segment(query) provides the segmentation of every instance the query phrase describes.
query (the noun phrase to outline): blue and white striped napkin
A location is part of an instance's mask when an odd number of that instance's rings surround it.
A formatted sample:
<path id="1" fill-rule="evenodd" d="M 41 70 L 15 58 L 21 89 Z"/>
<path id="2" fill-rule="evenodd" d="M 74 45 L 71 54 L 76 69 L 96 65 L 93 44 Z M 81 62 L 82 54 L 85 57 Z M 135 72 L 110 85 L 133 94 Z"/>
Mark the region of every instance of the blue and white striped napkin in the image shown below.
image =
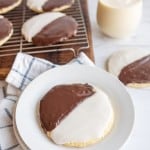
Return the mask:
<path id="1" fill-rule="evenodd" d="M 35 78 L 42 73 L 50 69 L 52 69 L 59 66 L 59 65 L 53 63 L 46 60 L 34 57 L 30 55 L 28 55 L 24 53 L 18 53 L 15 60 L 11 70 L 8 75 L 6 79 L 7 84 L 8 83 L 6 91 L 6 95 L 5 98 L 1 99 L 0 102 L 0 150 L 21 150 L 21 146 L 18 143 L 16 139 L 13 131 L 13 127 L 12 123 L 13 115 L 12 115 L 17 101 L 20 94 L 29 83 Z M 82 51 L 79 56 L 68 63 L 68 64 L 72 64 L 87 65 L 94 66 L 94 64 Z M 1 89 L 0 91 L 2 92 L 2 88 L 0 88 Z"/>

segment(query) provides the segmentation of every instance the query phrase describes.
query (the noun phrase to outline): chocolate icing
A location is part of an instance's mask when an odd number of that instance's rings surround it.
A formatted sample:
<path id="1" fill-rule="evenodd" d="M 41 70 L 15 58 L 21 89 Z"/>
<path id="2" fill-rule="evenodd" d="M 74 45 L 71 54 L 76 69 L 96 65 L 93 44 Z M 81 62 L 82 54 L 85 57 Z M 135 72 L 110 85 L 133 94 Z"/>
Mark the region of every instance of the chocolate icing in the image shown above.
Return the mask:
<path id="1" fill-rule="evenodd" d="M 19 0 L 0 0 L 0 9 L 3 8 L 10 6 L 17 2 Z"/>
<path id="2" fill-rule="evenodd" d="M 48 0 L 42 7 L 44 11 L 50 11 L 56 8 L 60 8 L 60 7 L 68 5 L 72 5 L 74 1 L 75 0 Z"/>
<path id="3" fill-rule="evenodd" d="M 1 18 L 0 21 L 0 40 L 4 39 L 5 38 L 10 34 L 12 29 L 12 25 L 9 21 L 9 20 L 5 18 Z"/>
<path id="4" fill-rule="evenodd" d="M 68 39 L 68 38 L 73 36 L 76 32 L 77 30 L 77 26 L 78 26 L 75 20 L 71 17 L 67 16 L 62 16 L 64 17 L 61 17 L 57 19 L 50 23 L 46 26 L 36 35 L 32 38 L 33 43 L 36 45 L 48 45 L 52 44 Z"/>
<path id="5" fill-rule="evenodd" d="M 63 119 L 78 105 L 88 97 L 89 97 L 95 93 L 93 90 L 93 87 L 87 84 L 73 84 L 69 85 L 59 85 L 52 88 L 43 98 L 40 102 L 40 117 L 42 128 L 46 131 L 52 131 L 62 120 Z"/>
<path id="6" fill-rule="evenodd" d="M 125 84 L 134 83 L 150 83 L 150 55 L 147 56 L 142 58 L 128 65 L 122 69 L 119 75 L 119 79 Z"/>

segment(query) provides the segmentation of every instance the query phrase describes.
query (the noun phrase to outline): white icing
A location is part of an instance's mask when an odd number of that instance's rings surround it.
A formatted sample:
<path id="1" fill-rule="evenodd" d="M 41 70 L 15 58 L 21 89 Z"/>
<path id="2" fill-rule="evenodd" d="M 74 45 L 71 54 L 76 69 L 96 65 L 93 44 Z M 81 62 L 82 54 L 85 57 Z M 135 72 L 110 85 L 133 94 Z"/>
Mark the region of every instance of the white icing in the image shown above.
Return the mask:
<path id="1" fill-rule="evenodd" d="M 150 51 L 140 50 L 136 50 L 136 49 L 134 50 L 131 49 L 127 50 L 119 51 L 115 53 L 109 58 L 108 63 L 108 68 L 109 72 L 117 76 L 118 76 L 123 68 L 128 65 L 141 58 L 149 54 L 150 54 Z"/>
<path id="2" fill-rule="evenodd" d="M 0 15 L 0 19 L 4 18 L 4 16 Z"/>
<path id="3" fill-rule="evenodd" d="M 60 17 L 65 16 L 65 14 L 64 13 L 56 12 L 47 12 L 49 13 L 45 13 L 38 15 L 37 15 L 26 21 L 23 25 L 22 29 L 22 33 L 27 41 L 30 42 L 32 42 L 32 38 L 38 33 L 47 25 L 55 20 Z"/>
<path id="4" fill-rule="evenodd" d="M 96 93 L 90 97 L 88 98 L 80 104 L 71 112 L 70 113 L 51 133 L 51 137 L 53 141 L 57 144 L 65 144 L 71 142 L 85 142 L 99 138 L 102 138 L 106 133 L 106 128 L 107 130 L 110 125 L 110 121 L 112 124 L 113 115 L 113 111 L 109 98 L 104 92 L 97 88 L 94 89 L 96 89 Z"/>
<path id="5" fill-rule="evenodd" d="M 124 7 L 129 6 L 139 1 L 142 1 L 140 0 L 101 0 L 108 4 L 112 6 L 119 7 Z"/>
<path id="6" fill-rule="evenodd" d="M 27 0 L 27 6 L 32 9 L 35 10 L 39 11 L 40 12 L 44 11 L 42 10 L 42 6 L 49 0 Z"/>

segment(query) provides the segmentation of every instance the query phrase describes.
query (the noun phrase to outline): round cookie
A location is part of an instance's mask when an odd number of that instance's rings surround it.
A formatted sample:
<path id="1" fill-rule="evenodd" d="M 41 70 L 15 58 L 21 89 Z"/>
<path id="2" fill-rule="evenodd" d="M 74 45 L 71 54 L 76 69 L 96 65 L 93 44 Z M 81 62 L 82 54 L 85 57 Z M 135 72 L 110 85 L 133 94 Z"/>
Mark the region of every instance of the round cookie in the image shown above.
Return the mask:
<path id="1" fill-rule="evenodd" d="M 9 40 L 13 33 L 13 26 L 11 22 L 6 18 L 4 18 L 1 14 L 0 16 L 0 47 L 2 45 Z"/>
<path id="2" fill-rule="evenodd" d="M 150 86 L 150 51 L 135 49 L 130 49 L 128 50 L 124 50 L 115 52 L 115 53 L 110 56 L 107 63 L 108 65 L 108 71 L 118 77 L 124 84 L 128 86 L 133 87 L 139 88 L 146 87 Z"/>
<path id="3" fill-rule="evenodd" d="M 36 45 L 42 46 L 43 45 L 49 45 L 57 43 L 68 39 L 75 35 L 76 35 L 77 31 L 78 25 L 74 18 L 67 16 L 63 13 L 57 12 L 47 12 L 49 13 L 44 13 L 33 17 L 25 22 L 23 25 L 22 29 L 22 33 L 25 38 L 28 42 L 32 42 Z"/>
<path id="4" fill-rule="evenodd" d="M 28 8 L 36 12 L 42 13 L 41 12 L 56 11 L 61 11 L 66 9 L 70 7 L 71 7 L 74 2 L 74 0 L 27 0 L 27 4 Z"/>
<path id="5" fill-rule="evenodd" d="M 4 14 L 12 10 L 21 4 L 22 0 L 0 0 L 0 14 Z"/>
<path id="6" fill-rule="evenodd" d="M 63 145 L 73 147 L 85 147 L 92 144 L 96 143 L 104 138 L 111 130 L 113 125 L 114 119 L 114 114 L 112 106 L 109 98 L 107 94 L 98 88 L 87 84 L 70 84 L 66 85 L 58 85 L 54 87 L 44 96 L 40 102 L 40 110 L 39 108 L 41 125 L 48 137 L 55 143 L 59 145 Z"/>

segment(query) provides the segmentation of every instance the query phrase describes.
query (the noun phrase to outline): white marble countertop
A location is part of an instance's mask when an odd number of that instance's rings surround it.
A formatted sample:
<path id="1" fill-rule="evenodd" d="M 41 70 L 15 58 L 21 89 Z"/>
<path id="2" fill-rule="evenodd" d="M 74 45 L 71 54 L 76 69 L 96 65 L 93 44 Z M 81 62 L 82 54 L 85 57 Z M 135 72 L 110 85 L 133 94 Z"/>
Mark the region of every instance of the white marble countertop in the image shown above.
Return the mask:
<path id="1" fill-rule="evenodd" d="M 144 4 L 143 15 L 141 23 L 135 35 L 127 39 L 122 40 L 112 39 L 103 35 L 100 31 L 97 24 L 96 19 L 97 0 L 89 0 L 89 6 L 90 16 L 92 28 L 93 40 L 94 50 L 96 65 L 101 68 L 105 69 L 105 63 L 107 58 L 115 51 L 122 49 L 133 48 L 146 49 L 150 50 L 150 9 L 149 11 L 150 5 L 150 1 L 148 0 L 144 0 Z M 135 123 L 132 134 L 125 144 L 121 149 L 122 150 L 150 150 L 150 116 L 149 118 L 150 110 L 150 89 L 137 89 L 127 88 L 132 98 L 134 104 L 135 110 Z"/>

